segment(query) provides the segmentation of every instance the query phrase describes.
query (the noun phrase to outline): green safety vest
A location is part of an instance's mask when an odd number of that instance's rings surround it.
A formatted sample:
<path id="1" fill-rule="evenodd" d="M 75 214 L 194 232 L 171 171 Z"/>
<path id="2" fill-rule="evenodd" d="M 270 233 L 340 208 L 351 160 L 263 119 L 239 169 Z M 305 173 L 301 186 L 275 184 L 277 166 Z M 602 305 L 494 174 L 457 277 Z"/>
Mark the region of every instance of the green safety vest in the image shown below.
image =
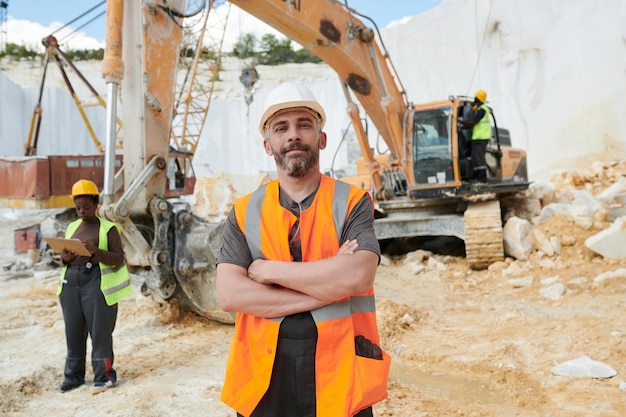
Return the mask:
<path id="1" fill-rule="evenodd" d="M 132 293 L 130 277 L 125 260 L 121 265 L 115 266 L 99 263 L 101 275 L 101 281 L 100 288 L 104 295 L 106 303 L 110 306 L 115 304 Z M 100 222 L 99 233 L 98 248 L 102 250 L 108 250 L 108 232 L 112 227 L 116 227 L 119 233 L 120 228 L 114 223 L 102 218 L 98 217 Z M 71 238 L 82 222 L 81 218 L 68 225 L 65 235 L 66 238 Z M 67 268 L 67 264 L 61 271 L 59 284 L 57 290 L 57 295 L 61 294 Z"/>
<path id="2" fill-rule="evenodd" d="M 492 133 L 490 121 L 490 112 L 488 106 L 482 104 L 478 109 L 484 109 L 485 113 L 482 119 L 473 127 L 472 134 L 472 140 L 487 140 L 491 139 Z"/>

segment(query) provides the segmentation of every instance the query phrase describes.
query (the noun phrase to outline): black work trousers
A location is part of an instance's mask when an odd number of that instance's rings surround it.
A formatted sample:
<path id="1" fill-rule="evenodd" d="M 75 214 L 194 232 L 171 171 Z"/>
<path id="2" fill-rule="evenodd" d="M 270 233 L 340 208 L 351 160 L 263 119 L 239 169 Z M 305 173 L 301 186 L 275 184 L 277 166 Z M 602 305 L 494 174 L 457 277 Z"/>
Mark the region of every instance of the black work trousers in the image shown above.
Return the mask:
<path id="1" fill-rule="evenodd" d="M 487 165 L 485 156 L 487 144 L 489 143 L 489 140 L 473 140 L 472 143 L 471 153 L 472 171 L 472 177 L 479 182 L 487 182 Z"/>
<path id="2" fill-rule="evenodd" d="M 68 266 L 64 279 L 63 289 L 60 295 L 60 302 L 63 314 L 66 334 L 67 356 L 64 371 L 65 382 L 75 384 L 84 382 L 86 361 L 87 336 L 91 336 L 92 348 L 92 353 L 91 357 L 95 383 L 102 383 L 110 380 L 115 384 L 117 377 L 113 364 L 114 356 L 112 334 L 115 327 L 118 309 L 116 304 L 112 306 L 107 305 L 100 287 L 101 275 L 99 267 L 96 263 L 90 269 L 83 265 L 72 265 Z"/>

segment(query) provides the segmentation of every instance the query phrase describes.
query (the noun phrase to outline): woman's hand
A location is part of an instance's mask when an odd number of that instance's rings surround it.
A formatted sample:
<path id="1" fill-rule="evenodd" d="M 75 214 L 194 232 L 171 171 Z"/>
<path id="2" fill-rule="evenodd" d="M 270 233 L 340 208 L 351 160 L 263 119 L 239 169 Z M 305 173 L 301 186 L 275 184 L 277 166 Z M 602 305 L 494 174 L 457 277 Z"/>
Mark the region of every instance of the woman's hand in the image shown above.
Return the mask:
<path id="1" fill-rule="evenodd" d="M 82 243 L 90 253 L 92 255 L 94 255 L 96 252 L 97 248 L 92 241 L 81 241 Z"/>
<path id="2" fill-rule="evenodd" d="M 77 255 L 72 251 L 70 251 L 64 248 L 62 253 L 61 254 L 62 259 L 65 264 L 69 263 L 75 259 Z"/>

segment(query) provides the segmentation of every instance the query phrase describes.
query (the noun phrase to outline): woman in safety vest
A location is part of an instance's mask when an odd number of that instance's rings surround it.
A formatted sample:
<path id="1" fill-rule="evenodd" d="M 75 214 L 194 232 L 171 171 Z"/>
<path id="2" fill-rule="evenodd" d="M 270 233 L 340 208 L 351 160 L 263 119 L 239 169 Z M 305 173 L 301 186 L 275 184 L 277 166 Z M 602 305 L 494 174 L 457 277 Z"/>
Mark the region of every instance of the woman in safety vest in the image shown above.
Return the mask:
<path id="1" fill-rule="evenodd" d="M 251 194 L 237 200 L 224 228 L 223 243 L 217 265 L 217 291 L 221 309 L 237 313 L 221 400 L 244 417 L 372 417 L 372 405 L 386 398 L 390 357 L 381 347 L 377 329 L 373 284 L 381 252 L 373 227 L 373 206 L 369 194 L 361 189 L 321 174 L 318 153 L 326 147 L 326 134 L 322 131 L 326 113 L 310 91 L 301 85 L 283 83 L 269 93 L 259 127 L 265 152 L 275 159 L 278 179 L 270 182 Z"/>
<path id="2" fill-rule="evenodd" d="M 64 379 L 57 389 L 62 392 L 67 392 L 83 384 L 85 376 L 87 336 L 91 335 L 92 353 L 91 359 L 94 376 L 94 385 L 92 393 L 98 393 L 116 385 L 117 378 L 116 372 L 113 367 L 114 356 L 112 334 L 115 327 L 118 312 L 117 303 L 123 298 L 131 294 L 130 278 L 125 262 L 119 227 L 107 220 L 96 216 L 99 197 L 97 186 L 90 180 L 79 180 L 72 186 L 72 194 L 79 219 L 69 224 L 64 237 L 80 240 L 91 256 L 86 256 L 64 249 L 61 255 L 64 264 L 57 289 L 63 314 L 66 333 L 67 355 L 64 371 Z"/>

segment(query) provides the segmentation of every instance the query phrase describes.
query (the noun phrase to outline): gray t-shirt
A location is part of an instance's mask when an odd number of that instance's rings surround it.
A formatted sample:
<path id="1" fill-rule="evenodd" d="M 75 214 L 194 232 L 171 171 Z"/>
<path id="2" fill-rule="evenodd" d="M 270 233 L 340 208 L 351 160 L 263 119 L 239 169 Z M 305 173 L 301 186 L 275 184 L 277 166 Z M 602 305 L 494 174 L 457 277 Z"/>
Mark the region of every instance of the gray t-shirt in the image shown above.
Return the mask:
<path id="1" fill-rule="evenodd" d="M 351 212 L 343 228 L 339 244 L 341 246 L 345 241 L 357 239 L 358 245 L 357 250 L 368 250 L 380 255 L 380 247 L 373 226 L 374 217 L 370 199 L 368 195 L 364 195 Z M 223 232 L 223 241 L 217 263 L 228 263 L 237 265 L 247 269 L 253 260 L 244 235 L 237 223 L 234 210 L 230 210 Z M 291 211 L 294 215 L 299 216 L 300 210 L 308 208 L 312 203 L 316 194 L 317 190 L 307 197 L 299 204 L 292 199 L 280 188 L 279 197 L 281 206 Z M 295 259 L 298 256 L 292 253 Z"/>
<path id="2" fill-rule="evenodd" d="M 380 247 L 373 228 L 373 210 L 368 195 L 364 195 L 350 213 L 342 231 L 339 245 L 343 244 L 347 240 L 357 239 L 359 245 L 356 250 L 369 250 L 379 255 L 380 260 Z M 228 263 L 237 265 L 247 269 L 253 260 L 244 235 L 237 223 L 235 213 L 231 209 L 223 231 L 223 242 L 217 263 Z M 317 338 L 317 328 L 310 312 L 306 311 L 289 315 L 282 320 L 279 332 L 279 340 L 285 338 L 293 340 L 309 340 L 314 348 Z M 299 262 L 302 258 L 299 231 L 299 212 L 309 207 L 312 203 L 318 190 L 316 190 L 299 203 L 290 198 L 283 190 L 279 188 L 279 198 L 281 206 L 291 211 L 298 219 L 289 234 L 289 242 L 290 252 L 294 261 Z"/>

